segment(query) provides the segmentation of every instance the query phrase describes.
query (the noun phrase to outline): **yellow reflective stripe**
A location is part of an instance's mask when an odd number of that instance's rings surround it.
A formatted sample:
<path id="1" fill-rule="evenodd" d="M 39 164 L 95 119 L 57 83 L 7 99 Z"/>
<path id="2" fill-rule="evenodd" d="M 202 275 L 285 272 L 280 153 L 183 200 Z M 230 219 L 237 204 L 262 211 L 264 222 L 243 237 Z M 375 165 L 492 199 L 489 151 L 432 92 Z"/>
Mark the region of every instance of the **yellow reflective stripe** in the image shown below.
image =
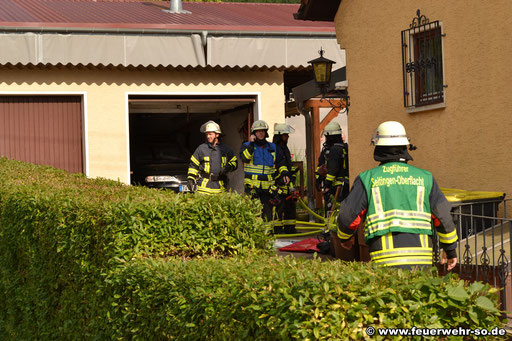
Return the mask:
<path id="1" fill-rule="evenodd" d="M 191 159 L 191 161 L 198 166 L 200 165 L 200 163 L 192 154 Z"/>
<path id="2" fill-rule="evenodd" d="M 221 165 L 223 168 L 226 164 L 227 158 L 224 156 L 222 156 L 221 159 Z"/>
<path id="3" fill-rule="evenodd" d="M 417 211 L 422 212 L 425 210 L 423 208 L 424 200 L 425 186 L 418 186 L 417 189 L 417 201 L 416 199 L 417 205 Z"/>
<path id="4" fill-rule="evenodd" d="M 425 244 L 423 236 L 425 235 L 420 234 L 419 236 L 421 247 L 424 247 L 422 248 L 426 247 Z"/>
<path id="5" fill-rule="evenodd" d="M 368 221 L 374 222 L 378 220 L 388 220 L 391 218 L 398 218 L 409 219 L 422 220 L 431 223 L 431 215 L 427 213 L 423 212 L 412 211 L 396 209 L 392 209 L 394 210 L 389 210 L 385 212 L 377 213 L 367 216 Z"/>
<path id="6" fill-rule="evenodd" d="M 200 173 L 199 172 L 198 170 L 193 168 L 189 168 L 188 170 L 188 174 L 196 175 Z"/>
<path id="7" fill-rule="evenodd" d="M 283 223 L 286 225 L 292 225 L 296 224 L 296 220 L 283 220 Z"/>
<path id="8" fill-rule="evenodd" d="M 280 227 L 284 225 L 285 224 L 281 221 L 274 221 L 274 226 L 276 227 Z"/>
<path id="9" fill-rule="evenodd" d="M 378 260 L 374 261 L 376 265 L 386 267 L 384 266 L 389 266 L 412 265 L 432 265 L 432 256 L 411 256 L 409 257 L 394 257 L 391 259 L 386 259 Z"/>
<path id="10" fill-rule="evenodd" d="M 244 157 L 247 159 L 252 159 L 253 155 L 249 153 L 248 149 L 245 149 L 243 152 Z"/>
<path id="11" fill-rule="evenodd" d="M 432 248 L 426 248 L 418 247 L 416 248 L 400 248 L 383 250 L 371 252 L 370 253 L 372 260 L 376 260 L 394 257 L 409 257 L 411 256 L 432 257 Z"/>
<path id="12" fill-rule="evenodd" d="M 458 239 L 458 237 L 455 229 L 452 232 L 445 234 L 438 232 L 439 240 L 442 243 L 446 244 L 450 244 L 456 242 Z"/>
<path id="13" fill-rule="evenodd" d="M 337 234 L 340 239 L 343 240 L 349 239 L 349 238 L 353 236 L 348 234 L 347 234 L 338 229 L 338 230 Z"/>
<path id="14" fill-rule="evenodd" d="M 214 189 L 202 187 L 198 187 L 197 190 L 198 193 L 209 194 L 219 194 L 223 192 L 223 189 Z"/>
<path id="15" fill-rule="evenodd" d="M 382 235 L 381 238 L 381 244 L 382 250 L 386 250 L 388 249 L 387 242 L 387 236 L 389 235 Z"/>
<path id="16" fill-rule="evenodd" d="M 327 174 L 326 176 L 326 180 L 329 181 L 333 181 L 335 178 L 335 176 L 330 174 Z"/>
<path id="17" fill-rule="evenodd" d="M 382 204 L 382 201 L 380 193 L 380 188 L 378 187 L 373 187 L 372 190 L 372 196 L 375 208 L 376 214 L 381 214 L 384 212 Z"/>
<path id="18" fill-rule="evenodd" d="M 281 166 L 279 169 L 279 173 L 281 173 L 287 171 L 287 167 L 285 166 Z"/>
<path id="19" fill-rule="evenodd" d="M 418 229 L 427 231 L 431 231 L 431 224 L 429 223 L 418 221 L 414 221 L 399 219 L 395 219 L 385 222 L 378 222 L 371 225 L 366 224 L 367 235 L 375 233 L 379 231 L 386 230 L 392 226 L 405 229 Z"/>
<path id="20" fill-rule="evenodd" d="M 389 249 L 393 249 L 394 247 L 393 236 L 391 233 L 387 235 L 388 237 L 388 243 Z"/>
<path id="21" fill-rule="evenodd" d="M 245 178 L 244 181 L 244 185 L 250 186 L 251 187 L 255 187 L 265 189 L 269 189 L 274 182 L 272 181 L 265 181 L 257 180 L 257 174 L 253 176 L 256 177 L 256 179 Z"/>
<path id="22" fill-rule="evenodd" d="M 275 173 L 275 169 L 272 167 L 260 165 L 255 165 L 251 163 L 249 164 L 245 164 L 244 169 L 244 171 L 248 173 L 252 173 L 264 175 L 271 175 Z"/>
<path id="23" fill-rule="evenodd" d="M 203 161 L 204 159 L 204 172 L 206 173 L 210 173 L 210 160 L 209 156 L 204 156 Z"/>
<path id="24" fill-rule="evenodd" d="M 231 165 L 236 167 L 237 163 L 237 159 L 235 155 L 228 163 L 231 164 Z"/>

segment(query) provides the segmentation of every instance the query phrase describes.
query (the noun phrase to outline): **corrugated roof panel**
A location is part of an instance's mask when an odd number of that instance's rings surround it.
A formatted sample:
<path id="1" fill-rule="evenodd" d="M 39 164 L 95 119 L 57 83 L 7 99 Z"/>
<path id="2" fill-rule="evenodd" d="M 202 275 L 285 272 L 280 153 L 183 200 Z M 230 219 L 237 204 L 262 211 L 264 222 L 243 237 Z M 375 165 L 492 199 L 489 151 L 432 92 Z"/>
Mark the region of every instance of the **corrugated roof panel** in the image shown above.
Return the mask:
<path id="1" fill-rule="evenodd" d="M 18 22 L 20 26 L 49 27 L 53 26 L 66 27 L 95 27 L 95 26 L 115 28 L 115 27 L 126 28 L 131 26 L 139 28 L 188 29 L 208 27 L 209 31 L 217 27 L 221 30 L 272 31 L 330 31 L 334 32 L 334 23 L 296 21 L 292 16 L 298 9 L 300 5 L 291 4 L 221 3 L 183 2 L 183 9 L 192 13 L 175 14 L 163 12 L 169 8 L 169 1 L 117 0 L 0 0 L 0 26 L 15 26 Z"/>

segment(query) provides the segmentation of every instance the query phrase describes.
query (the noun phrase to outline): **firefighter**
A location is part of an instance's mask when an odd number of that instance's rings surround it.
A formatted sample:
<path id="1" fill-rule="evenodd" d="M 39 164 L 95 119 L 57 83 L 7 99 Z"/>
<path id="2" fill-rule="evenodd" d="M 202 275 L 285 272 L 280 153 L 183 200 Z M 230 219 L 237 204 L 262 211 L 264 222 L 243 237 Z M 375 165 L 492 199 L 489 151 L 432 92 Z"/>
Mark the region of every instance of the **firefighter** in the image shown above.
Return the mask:
<path id="1" fill-rule="evenodd" d="M 205 134 L 206 142 L 198 146 L 191 158 L 188 170 L 188 188 L 191 192 L 197 184 L 197 192 L 207 194 L 218 194 L 224 192 L 226 189 L 228 179 L 227 174 L 237 168 L 237 159 L 232 150 L 224 144 L 220 143 L 219 138 L 221 130 L 218 124 L 210 120 L 201 126 L 200 131 Z"/>
<path id="2" fill-rule="evenodd" d="M 287 144 L 289 138 L 289 134 L 293 132 L 293 128 L 286 124 L 275 124 L 273 142 L 276 146 L 277 152 L 277 157 L 276 164 L 277 174 L 275 182 L 278 192 L 279 197 L 277 211 L 277 222 L 275 222 L 274 229 L 276 234 L 282 233 L 289 234 L 297 233 L 295 226 L 296 224 L 296 203 L 298 196 L 298 192 L 294 187 L 296 168 L 292 166 L 291 154 Z"/>
<path id="3" fill-rule="evenodd" d="M 255 199 L 259 199 L 263 206 L 262 216 L 265 221 L 265 226 L 270 229 L 273 218 L 272 215 L 273 202 L 275 201 L 276 191 L 274 184 L 275 175 L 276 145 L 267 141 L 268 136 L 268 126 L 266 122 L 262 120 L 258 120 L 253 123 L 251 127 L 251 134 L 248 142 L 243 143 L 240 152 L 240 157 L 244 165 L 244 185 L 246 195 L 250 195 Z"/>
<path id="4" fill-rule="evenodd" d="M 325 142 L 318 161 L 318 165 L 315 172 L 317 188 L 322 191 L 324 197 L 325 213 L 332 211 L 333 201 L 339 188 L 339 193 L 336 199 L 339 203 L 349 194 L 348 159 L 348 145 L 344 143 L 342 130 L 338 122 L 330 122 L 324 129 L 323 134 L 325 137 Z"/>
<path id="5" fill-rule="evenodd" d="M 380 165 L 362 173 L 355 179 L 351 192 L 341 205 L 338 220 L 338 235 L 344 248 L 350 248 L 354 240 L 352 236 L 361 222 L 365 222 L 364 233 L 365 239 L 370 249 L 371 260 L 380 266 L 388 266 L 408 268 L 432 266 L 432 222 L 438 234 L 440 246 L 444 249 L 441 264 L 448 263 L 448 270 L 453 269 L 457 262 L 456 248 L 457 236 L 454 223 L 450 213 L 451 207 L 430 172 L 407 164 L 412 158 L 406 148 L 414 149 L 406 135 L 405 129 L 400 122 L 388 121 L 379 125 L 372 138 L 372 142 L 375 146 L 374 158 Z"/>

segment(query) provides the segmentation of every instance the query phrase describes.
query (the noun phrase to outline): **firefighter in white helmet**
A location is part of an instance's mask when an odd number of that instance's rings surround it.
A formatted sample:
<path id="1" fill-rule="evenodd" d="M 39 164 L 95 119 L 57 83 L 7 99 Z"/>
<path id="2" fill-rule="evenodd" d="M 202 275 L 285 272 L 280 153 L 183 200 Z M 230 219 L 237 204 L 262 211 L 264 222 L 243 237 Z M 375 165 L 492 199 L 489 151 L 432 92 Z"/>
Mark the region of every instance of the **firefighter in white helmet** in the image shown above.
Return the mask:
<path id="1" fill-rule="evenodd" d="M 333 121 L 326 125 L 323 132 L 325 140 L 318 162 L 315 174 L 317 189 L 322 191 L 324 198 L 325 213 L 331 211 L 334 204 L 334 200 L 337 192 L 339 192 L 336 199 L 339 203 L 349 194 L 348 153 L 348 146 L 345 142 L 343 133 L 339 123 Z"/>
<path id="2" fill-rule="evenodd" d="M 219 141 L 219 137 L 221 133 L 219 125 L 213 121 L 209 121 L 201 126 L 200 131 L 205 134 L 206 142 L 198 146 L 191 158 L 188 170 L 188 187 L 191 192 L 197 183 L 197 192 L 207 194 L 216 194 L 225 192 L 228 180 L 227 174 L 237 168 L 237 159 L 232 150 L 227 146 Z"/>
<path id="3" fill-rule="evenodd" d="M 298 169 L 293 167 L 290 150 L 287 145 L 290 133 L 295 132 L 292 127 L 284 123 L 280 123 L 274 125 L 274 134 L 272 142 L 276 145 L 277 153 L 276 167 L 277 173 L 275 183 L 278 193 L 277 220 L 274 221 L 274 229 L 277 234 L 283 233 L 288 234 L 293 234 L 297 232 L 295 227 L 296 223 L 296 203 L 298 196 L 298 191 L 294 188 L 295 176 Z"/>
<path id="4" fill-rule="evenodd" d="M 240 152 L 240 158 L 244 165 L 244 185 L 246 194 L 260 200 L 263 206 L 262 216 L 265 221 L 265 225 L 270 229 L 273 218 L 272 215 L 272 203 L 276 204 L 273 200 L 277 194 L 274 184 L 275 180 L 276 145 L 267 141 L 269 126 L 264 120 L 258 120 L 253 123 L 251 127 L 251 134 L 248 141 L 242 144 Z"/>
<path id="5" fill-rule="evenodd" d="M 447 269 L 451 270 L 457 264 L 456 243 L 458 239 L 454 223 L 450 213 L 451 207 L 430 172 L 410 165 L 406 162 L 413 160 L 406 148 L 412 149 L 404 127 L 400 122 L 388 121 L 379 125 L 372 136 L 372 142 L 375 146 L 374 160 L 380 163 L 378 166 L 362 173 L 356 178 L 349 196 L 342 202 L 338 218 L 338 235 L 344 248 L 350 248 L 354 240 L 352 236 L 364 220 L 364 237 L 370 249 L 371 260 L 381 266 L 390 266 L 410 269 L 417 267 L 429 267 L 433 265 L 432 234 L 432 223 L 436 230 L 443 253 L 441 263 L 448 263 Z"/>

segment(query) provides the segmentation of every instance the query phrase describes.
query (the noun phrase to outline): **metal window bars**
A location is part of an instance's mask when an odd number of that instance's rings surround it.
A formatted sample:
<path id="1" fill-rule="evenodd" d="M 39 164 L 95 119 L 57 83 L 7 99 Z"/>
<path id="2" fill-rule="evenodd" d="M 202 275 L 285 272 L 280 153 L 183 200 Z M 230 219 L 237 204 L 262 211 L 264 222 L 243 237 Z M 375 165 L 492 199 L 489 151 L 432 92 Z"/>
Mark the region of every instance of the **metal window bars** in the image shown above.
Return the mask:
<path id="1" fill-rule="evenodd" d="M 512 257 L 511 239 L 512 233 L 512 218 L 507 218 L 507 204 L 509 200 L 497 199 L 478 202 L 463 203 L 455 207 L 452 211 L 452 215 L 456 224 L 459 239 L 457 248 L 458 264 L 452 272 L 456 272 L 461 279 L 472 281 L 480 281 L 488 283 L 495 287 L 503 288 L 501 295 L 502 310 L 506 311 L 507 318 L 512 319 L 512 290 L 511 279 L 512 269 L 510 261 Z M 433 238 L 434 258 L 434 264 L 438 266 L 441 274 L 446 274 L 445 267 L 438 264 L 441 258 L 438 238 L 434 230 Z M 503 217 L 497 217 L 498 207 L 502 208 Z"/>
<path id="2" fill-rule="evenodd" d="M 404 106 L 407 108 L 421 106 L 443 102 L 444 98 L 443 70 L 442 59 L 442 36 L 441 27 L 439 21 L 430 22 L 418 9 L 417 16 L 413 20 L 409 28 L 401 32 L 402 54 L 403 78 Z"/>

